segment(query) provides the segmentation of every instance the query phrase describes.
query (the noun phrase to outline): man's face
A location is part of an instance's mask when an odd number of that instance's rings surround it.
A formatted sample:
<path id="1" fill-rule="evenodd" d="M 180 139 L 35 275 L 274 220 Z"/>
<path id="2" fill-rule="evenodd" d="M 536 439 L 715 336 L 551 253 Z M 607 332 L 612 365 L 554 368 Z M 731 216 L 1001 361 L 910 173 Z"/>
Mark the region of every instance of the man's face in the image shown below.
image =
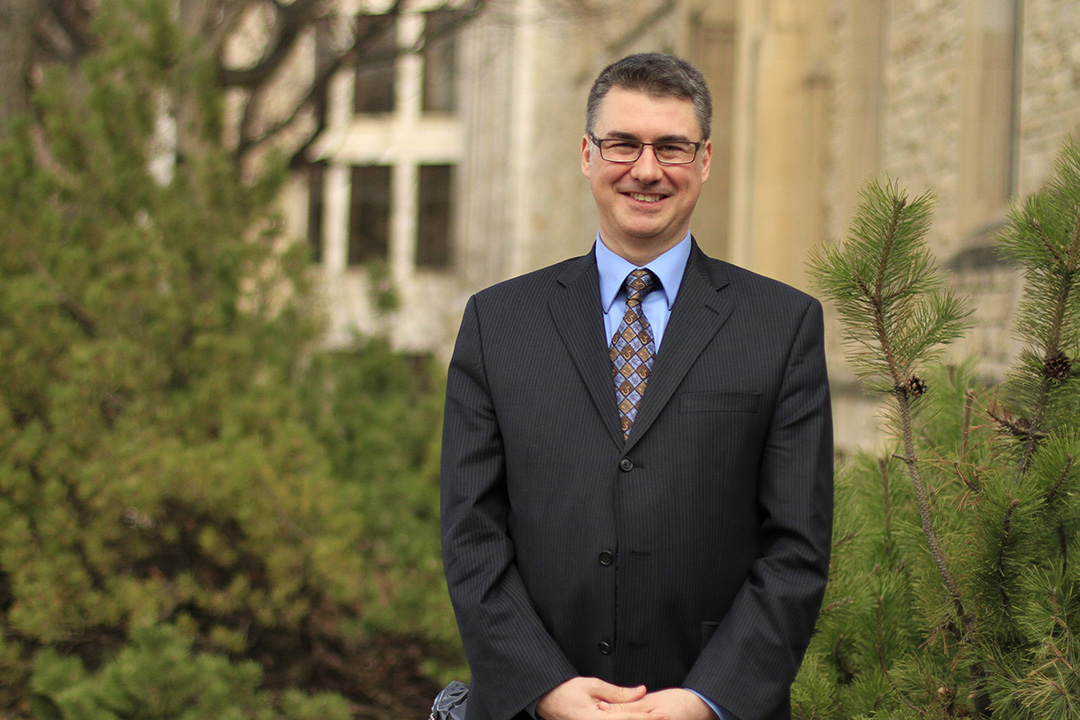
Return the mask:
<path id="1" fill-rule="evenodd" d="M 610 249 L 636 264 L 644 264 L 678 243 L 687 233 L 692 212 L 700 193 L 701 185 L 709 176 L 711 157 L 711 142 L 707 142 L 698 150 L 696 159 L 687 165 L 661 165 L 650 147 L 645 147 L 636 162 L 625 164 L 603 161 L 598 147 L 586 135 L 582 142 L 582 170 L 589 181 L 599 212 L 601 238 Z M 600 102 L 593 130 L 597 139 L 618 138 L 653 143 L 664 141 L 701 141 L 701 131 L 692 103 L 677 97 L 654 97 L 642 92 L 614 86 Z"/>

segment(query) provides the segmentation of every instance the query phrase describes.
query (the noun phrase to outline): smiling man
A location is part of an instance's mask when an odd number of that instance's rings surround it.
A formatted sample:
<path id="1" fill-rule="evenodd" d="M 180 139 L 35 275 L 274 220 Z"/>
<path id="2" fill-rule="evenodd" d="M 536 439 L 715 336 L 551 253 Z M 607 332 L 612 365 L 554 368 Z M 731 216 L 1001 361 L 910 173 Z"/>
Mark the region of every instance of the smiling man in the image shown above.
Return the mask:
<path id="1" fill-rule="evenodd" d="M 636 265 L 644 266 L 683 240 L 689 230 L 690 218 L 710 169 L 712 146 L 690 102 L 675 96 L 654 96 L 642 91 L 615 86 L 608 91 L 594 114 L 590 115 L 586 134 L 582 141 L 582 169 L 590 184 L 600 215 L 600 238 L 607 248 Z"/>
<path id="2" fill-rule="evenodd" d="M 832 514 L 831 423 L 820 304 L 797 290 L 702 254 L 690 232 L 691 216 L 711 167 L 711 97 L 700 73 L 680 58 L 651 53 L 629 56 L 602 71 L 589 95 L 580 162 L 599 210 L 599 232 L 590 253 L 483 290 L 469 300 L 449 370 L 442 461 L 443 552 L 448 583 L 473 677 L 467 719 L 485 720 L 538 717 L 547 720 L 788 720 L 790 688 L 812 630 L 826 581 Z"/>

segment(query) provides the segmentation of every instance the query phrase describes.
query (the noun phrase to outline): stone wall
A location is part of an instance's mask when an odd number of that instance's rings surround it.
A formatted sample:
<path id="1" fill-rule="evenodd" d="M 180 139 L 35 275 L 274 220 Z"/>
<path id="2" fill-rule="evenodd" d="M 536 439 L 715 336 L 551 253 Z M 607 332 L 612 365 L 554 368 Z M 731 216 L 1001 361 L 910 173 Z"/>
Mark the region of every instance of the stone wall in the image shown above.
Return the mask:
<path id="1" fill-rule="evenodd" d="M 1026 0 L 1023 22 L 1023 59 L 1019 108 L 1018 149 L 1018 191 L 1022 194 L 1029 194 L 1038 188 L 1052 172 L 1053 161 L 1065 137 L 1070 134 L 1080 141 L 1080 68 L 1080 4 L 1061 0 Z"/>
<path id="2" fill-rule="evenodd" d="M 978 128 L 971 125 L 972 82 L 994 83 L 1008 78 L 979 78 L 969 56 L 965 66 L 965 37 L 970 42 L 972 20 L 992 2 L 996 13 L 1012 12 L 1009 3 L 996 0 L 893 0 L 884 2 L 880 105 L 867 105 L 866 90 L 853 81 L 849 63 L 871 56 L 861 44 L 867 29 L 854 27 L 852 16 L 862 0 L 830 0 L 831 23 L 829 74 L 834 78 L 829 143 L 830 150 L 829 179 L 823 193 L 828 205 L 828 236 L 845 237 L 853 208 L 851 185 L 875 174 L 888 175 L 915 196 L 929 190 L 937 197 L 930 244 L 958 293 L 971 297 L 975 309 L 973 331 L 949 352 L 953 360 L 975 355 L 981 371 L 990 382 L 1002 379 L 1019 347 L 1012 334 L 1012 322 L 1022 288 L 1017 271 L 1001 262 L 993 251 L 994 239 L 1005 218 L 1005 201 L 972 214 L 971 168 L 965 168 L 962 144 Z M 1004 153 L 1002 161 L 1009 163 L 1011 193 L 1021 197 L 1038 189 L 1047 180 L 1063 140 L 1080 125 L 1080 4 L 1055 0 L 1025 0 L 1017 17 L 1016 85 L 1013 90 L 1013 134 L 1012 147 L 984 149 L 988 153 Z M 844 361 L 838 324 L 830 322 L 829 348 L 836 401 L 838 445 L 844 450 L 881 441 L 871 419 L 874 413 Z M 861 179 L 852 176 L 854 149 L 865 132 L 879 133 L 880 151 L 876 171 Z M 881 117 L 867 123 L 866 113 L 879 112 Z M 976 116 L 975 122 L 989 122 L 991 118 Z"/>

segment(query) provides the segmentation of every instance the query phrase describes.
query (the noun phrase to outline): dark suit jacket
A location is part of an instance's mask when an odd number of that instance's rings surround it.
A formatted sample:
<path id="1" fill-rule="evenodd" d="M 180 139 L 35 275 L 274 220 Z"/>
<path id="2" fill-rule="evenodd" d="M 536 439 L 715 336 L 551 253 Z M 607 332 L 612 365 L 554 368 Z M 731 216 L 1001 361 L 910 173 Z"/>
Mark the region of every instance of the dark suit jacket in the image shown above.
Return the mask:
<path id="1" fill-rule="evenodd" d="M 473 676 L 469 720 L 508 720 L 557 684 L 576 675 L 595 676 L 617 684 L 693 688 L 744 720 L 779 720 L 790 716 L 789 690 L 815 622 L 827 575 L 832 509 L 832 437 L 820 303 L 795 289 L 704 255 L 695 244 L 635 423 L 626 443 L 620 432 L 593 253 L 491 287 L 469 299 L 449 370 L 442 459 L 443 553 L 448 584 Z"/>

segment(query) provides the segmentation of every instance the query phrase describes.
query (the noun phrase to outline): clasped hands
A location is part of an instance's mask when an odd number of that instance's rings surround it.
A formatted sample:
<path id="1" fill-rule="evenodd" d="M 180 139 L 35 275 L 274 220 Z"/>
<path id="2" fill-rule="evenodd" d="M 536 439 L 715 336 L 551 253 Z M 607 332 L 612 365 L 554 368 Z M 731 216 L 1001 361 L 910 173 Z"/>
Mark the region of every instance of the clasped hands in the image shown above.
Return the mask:
<path id="1" fill-rule="evenodd" d="M 575 677 L 562 683 L 543 695 L 536 705 L 536 715 L 544 720 L 716 720 L 716 715 L 702 699 L 688 690 L 677 687 L 649 693 L 644 686 L 626 687 L 611 684 L 597 678 Z"/>

